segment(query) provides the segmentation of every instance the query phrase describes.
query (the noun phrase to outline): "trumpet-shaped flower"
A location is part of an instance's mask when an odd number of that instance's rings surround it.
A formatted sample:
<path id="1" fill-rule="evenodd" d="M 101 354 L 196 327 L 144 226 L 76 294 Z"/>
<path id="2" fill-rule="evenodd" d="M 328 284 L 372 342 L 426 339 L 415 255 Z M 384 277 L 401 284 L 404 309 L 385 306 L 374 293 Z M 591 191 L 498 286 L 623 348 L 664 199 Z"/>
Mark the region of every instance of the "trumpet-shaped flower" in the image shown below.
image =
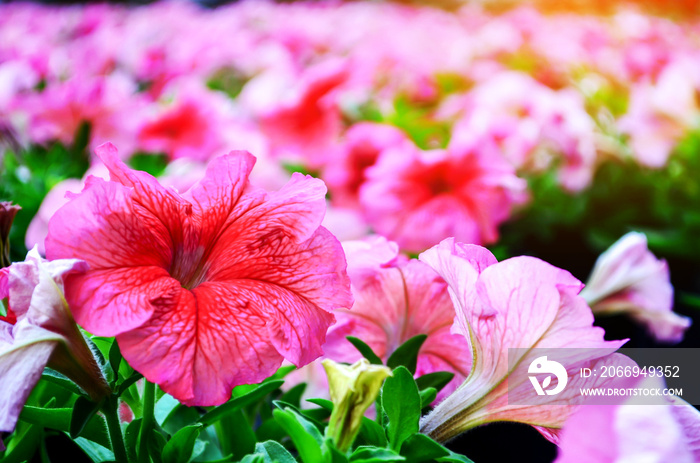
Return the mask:
<path id="1" fill-rule="evenodd" d="M 392 376 L 391 368 L 381 365 L 371 365 L 366 359 L 362 359 L 349 366 L 339 364 L 329 359 L 325 359 L 322 363 L 327 375 L 330 393 L 334 406 L 330 419 L 327 435 L 331 437 L 340 451 L 346 451 L 352 443 L 360 429 L 365 411 L 373 404 L 379 393 L 382 384 L 387 377 Z"/>
<path id="2" fill-rule="evenodd" d="M 669 270 L 665 261 L 657 259 L 648 249 L 646 237 L 643 233 L 631 232 L 621 238 L 598 258 L 586 286 L 581 293 L 596 314 L 628 313 L 631 317 L 646 325 L 654 337 L 661 341 L 678 342 L 682 339 L 684 333 L 691 323 L 690 319 L 672 312 L 673 298 L 673 288 L 670 282 Z"/>
<path id="3" fill-rule="evenodd" d="M 523 422 L 535 425 L 550 440 L 557 441 L 557 432 L 573 408 L 560 398 L 556 405 L 544 404 L 540 406 L 508 404 L 509 374 L 515 365 L 522 363 L 530 348 L 598 348 L 594 349 L 575 349 L 577 358 L 571 358 L 571 364 L 593 363 L 620 347 L 625 341 L 604 341 L 602 328 L 592 327 L 593 317 L 590 309 L 578 294 L 583 285 L 567 272 L 532 257 L 522 256 L 498 262 L 488 250 L 479 246 L 457 243 L 451 238 L 421 254 L 420 259 L 436 270 L 447 282 L 456 310 L 455 329 L 469 339 L 474 359 L 469 377 L 456 391 L 442 402 L 422 421 L 421 430 L 439 440 L 447 440 L 476 425 L 503 420 Z M 521 348 L 522 352 L 509 360 L 509 348 Z M 512 378 L 518 382 L 523 378 Z"/>
<path id="4" fill-rule="evenodd" d="M 285 358 L 300 367 L 321 355 L 326 331 L 335 319 L 329 310 L 353 305 L 344 256 L 339 242 L 320 225 L 325 208 L 325 185 L 319 180 L 297 174 L 279 191 L 270 193 L 252 186 L 247 180 L 256 158 L 246 152 L 236 152 L 212 160 L 203 179 L 182 196 L 174 190 L 163 188 L 153 176 L 127 168 L 118 158 L 115 147 L 107 143 L 97 152 L 110 171 L 111 180 L 90 179 L 85 189 L 51 217 L 46 245 L 47 255 L 52 258 L 78 256 L 90 263 L 90 271 L 67 281 L 67 295 L 79 324 L 97 335 L 116 336 L 125 359 L 144 376 L 187 405 L 214 405 L 226 402 L 234 385 L 258 382 L 272 374 Z"/>
<path id="5" fill-rule="evenodd" d="M 471 365 L 468 344 L 464 336 L 449 332 L 454 320 L 455 312 L 445 281 L 427 265 L 414 259 L 409 260 L 398 254 L 398 247 L 384 238 L 374 236 L 361 241 L 351 241 L 343 243 L 348 261 L 348 272 L 350 276 L 355 303 L 352 310 L 341 309 L 336 312 L 338 323 L 329 330 L 327 342 L 324 346 L 325 356 L 336 361 L 352 363 L 362 357 L 345 337 L 351 335 L 360 338 L 370 346 L 377 355 L 385 361 L 399 346 L 412 337 L 423 334 L 427 337 L 419 352 L 416 374 L 421 375 L 438 371 L 450 371 L 456 376 L 440 394 L 440 399 L 453 390 L 466 378 Z"/>
<path id="6" fill-rule="evenodd" d="M 656 405 L 642 404 L 639 397 L 631 397 L 620 405 L 587 405 L 582 407 L 566 422 L 562 431 L 559 454 L 556 463 L 576 463 L 583 461 L 593 463 L 646 462 L 660 462 L 691 463 L 700 460 L 700 412 L 678 397 L 668 396 L 668 405 Z M 637 388 L 651 389 L 664 388 L 663 381 L 657 377 L 645 377 L 638 381 Z"/>
<path id="7" fill-rule="evenodd" d="M 422 251 L 448 237 L 453 236 L 463 241 L 478 244 L 495 242 L 498 237 L 498 226 L 509 217 L 513 206 L 524 200 L 525 182 L 516 176 L 513 168 L 497 151 L 494 145 L 474 139 L 464 143 L 453 143 L 448 149 L 423 151 L 410 142 L 383 151 L 376 164 L 366 171 L 367 181 L 360 187 L 360 201 L 368 222 L 377 232 L 396 242 L 407 251 Z"/>
<path id="8" fill-rule="evenodd" d="M 8 298 L 10 317 L 0 317 L 0 388 L 3 392 L 0 396 L 0 432 L 12 432 L 24 404 L 47 364 L 72 379 L 95 399 L 99 400 L 109 394 L 110 390 L 99 367 L 71 315 L 63 294 L 64 278 L 86 271 L 87 266 L 84 262 L 76 259 L 45 262 L 34 248 L 27 256 L 26 260 L 0 270 L 0 300 Z"/>

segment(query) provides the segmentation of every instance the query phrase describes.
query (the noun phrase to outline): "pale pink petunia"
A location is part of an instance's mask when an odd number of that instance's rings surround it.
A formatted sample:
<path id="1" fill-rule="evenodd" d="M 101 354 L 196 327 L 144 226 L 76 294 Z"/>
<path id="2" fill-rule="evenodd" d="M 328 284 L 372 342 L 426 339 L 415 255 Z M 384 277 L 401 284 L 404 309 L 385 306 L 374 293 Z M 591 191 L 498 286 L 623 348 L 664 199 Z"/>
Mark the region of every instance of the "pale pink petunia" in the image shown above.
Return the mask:
<path id="1" fill-rule="evenodd" d="M 326 331 L 335 319 L 329 310 L 353 305 L 340 242 L 320 225 L 325 208 L 325 187 L 321 181 L 297 173 L 280 191 L 269 193 L 251 186 L 247 180 L 256 158 L 246 152 L 236 152 L 212 160 L 203 179 L 183 196 L 160 185 L 151 175 L 128 169 L 118 158 L 115 147 L 107 143 L 97 153 L 110 170 L 111 180 L 89 179 L 85 188 L 51 218 L 46 244 L 48 257 L 80 256 L 90 264 L 90 271 L 67 281 L 67 297 L 81 326 L 97 335 L 116 336 L 125 359 L 144 376 L 187 405 L 214 405 L 227 401 L 234 385 L 259 382 L 274 372 L 285 358 L 300 367 L 321 355 Z"/>
<path id="2" fill-rule="evenodd" d="M 690 128 L 694 127 L 700 111 L 696 98 L 697 90 L 700 86 L 700 68 L 695 57 L 678 60 L 664 69 L 654 84 L 647 82 L 637 83 L 632 87 L 628 112 L 618 120 L 619 131 L 630 137 L 629 143 L 632 150 L 633 157 L 642 165 L 654 168 L 664 167 L 674 148 Z"/>
<path id="3" fill-rule="evenodd" d="M 556 396 L 558 402 L 539 406 L 509 404 L 508 397 L 509 380 L 523 382 L 523 375 L 508 378 L 514 366 L 524 362 L 530 348 L 592 348 L 576 349 L 570 364 L 594 364 L 602 357 L 616 351 L 625 341 L 604 341 L 602 328 L 592 327 L 593 314 L 578 293 L 583 285 L 569 273 L 533 257 L 521 256 L 498 262 L 488 250 L 479 246 L 458 243 L 451 237 L 420 255 L 420 259 L 436 270 L 447 282 L 456 309 L 455 330 L 469 339 L 474 358 L 470 374 L 464 383 L 421 421 L 421 431 L 439 440 L 447 440 L 472 427 L 494 421 L 516 421 L 534 425 L 550 440 L 556 441 L 558 430 L 574 408 Z M 509 348 L 523 348 L 523 352 L 509 359 Z"/>
<path id="4" fill-rule="evenodd" d="M 648 248 L 645 234 L 635 232 L 630 232 L 621 238 L 599 257 L 585 287 L 581 293 L 596 314 L 626 313 L 636 320 L 644 324 L 656 339 L 667 342 L 678 342 L 682 340 L 684 332 L 691 325 L 691 319 L 672 312 L 673 300 L 673 288 L 670 282 L 669 270 L 666 261 L 657 259 Z"/>
<path id="5" fill-rule="evenodd" d="M 479 244 L 494 243 L 498 238 L 498 226 L 510 217 L 513 206 L 524 201 L 525 181 L 516 177 L 512 167 L 488 141 L 474 139 L 466 143 L 455 143 L 444 150 L 423 151 L 410 142 L 383 151 L 377 163 L 366 172 L 367 180 L 360 188 L 360 199 L 367 221 L 375 231 L 398 243 L 404 250 L 414 252 L 423 250 L 452 235 L 462 241 Z"/>
<path id="6" fill-rule="evenodd" d="M 344 135 L 342 145 L 332 162 L 327 163 L 323 176 L 329 187 L 333 203 L 345 207 L 357 207 L 359 199 L 359 189 L 366 179 L 365 174 L 368 168 L 375 164 L 381 152 L 389 148 L 402 145 L 408 139 L 405 133 L 396 127 L 390 125 L 367 122 L 360 122 L 349 128 Z"/>
<path id="7" fill-rule="evenodd" d="M 420 334 L 426 334 L 427 338 L 419 353 L 416 374 L 421 375 L 438 371 L 448 371 L 456 374 L 450 384 L 440 393 L 440 397 L 447 395 L 465 379 L 471 365 L 468 344 L 464 337 L 450 332 L 455 316 L 454 306 L 449 296 L 446 283 L 426 264 L 398 254 L 398 246 L 382 237 L 374 236 L 361 241 L 344 242 L 355 303 L 352 310 L 343 309 L 336 311 L 337 324 L 328 331 L 328 339 L 324 347 L 325 356 L 336 361 L 352 363 L 360 359 L 361 355 L 345 337 L 351 335 L 359 338 L 369 345 L 377 355 L 385 361 L 402 344 L 409 339 Z"/>
<path id="8" fill-rule="evenodd" d="M 85 262 L 75 259 L 46 262 L 34 248 L 23 262 L 18 262 L 0 270 L 0 300 L 7 298 L 10 317 L 0 317 L 0 388 L 3 392 L 0 396 L 0 432 L 12 432 L 25 402 L 40 378 L 47 364 L 69 377 L 89 393 L 93 399 L 99 401 L 111 392 L 98 365 L 74 321 L 63 295 L 64 280 L 71 275 L 83 272 L 88 268 Z"/>
<path id="9" fill-rule="evenodd" d="M 631 397 L 619 405 L 584 405 L 567 420 L 562 431 L 558 458 L 555 463 L 576 463 L 583 461 L 595 463 L 658 462 L 691 463 L 700 460 L 700 413 L 692 406 L 677 397 L 668 396 L 668 405 L 642 403 L 645 398 Z M 663 381 L 656 377 L 640 377 L 636 382 L 635 387 L 653 389 L 664 387 Z"/>
<path id="10" fill-rule="evenodd" d="M 447 99 L 440 111 L 443 116 L 461 116 L 456 125 L 453 138 L 473 138 L 477 136 L 490 138 L 498 145 L 499 149 L 519 172 L 537 173 L 549 168 L 557 162 L 561 164 L 558 170 L 559 181 L 567 191 L 580 191 L 591 183 L 596 160 L 595 131 L 595 122 L 586 111 L 583 99 L 579 93 L 571 89 L 552 90 L 526 74 L 511 71 L 501 72 L 480 83 L 467 94 Z"/>

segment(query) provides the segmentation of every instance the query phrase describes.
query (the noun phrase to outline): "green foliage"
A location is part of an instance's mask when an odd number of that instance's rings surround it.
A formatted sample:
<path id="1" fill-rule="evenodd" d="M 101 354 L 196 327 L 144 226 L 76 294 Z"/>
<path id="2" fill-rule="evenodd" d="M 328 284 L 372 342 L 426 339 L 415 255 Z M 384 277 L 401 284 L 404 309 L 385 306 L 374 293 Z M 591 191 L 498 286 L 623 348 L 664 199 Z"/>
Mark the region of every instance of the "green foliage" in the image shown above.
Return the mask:
<path id="1" fill-rule="evenodd" d="M 114 339 L 93 337 L 90 342 L 110 381 L 114 395 L 96 404 L 78 387 L 63 375 L 47 369 L 29 399 L 14 433 L 4 439 L 8 450 L 0 454 L 0 461 L 12 463 L 31 460 L 47 434 L 59 432 L 72 437 L 77 446 L 92 462 L 123 461 L 129 463 L 145 462 L 156 463 L 292 462 L 311 463 L 428 462 L 469 461 L 453 454 L 427 436 L 418 433 L 420 416 L 434 399 L 437 393 L 453 376 L 449 373 L 435 373 L 414 379 L 409 367 L 415 368 L 415 358 L 425 337 L 414 337 L 398 349 L 391 358 L 395 366 L 392 377 L 385 381 L 377 408 L 378 422 L 362 416 L 359 434 L 346 451 L 339 450 L 328 434 L 327 420 L 335 405 L 330 400 L 316 398 L 308 401 L 312 408 L 301 409 L 300 404 L 305 385 L 298 385 L 281 390 L 284 376 L 293 369 L 283 368 L 260 384 L 236 386 L 229 401 L 216 407 L 187 407 L 152 384 L 139 382 L 142 376 L 131 368 L 122 356 Z M 129 424 L 120 423 L 117 413 L 120 405 L 128 404 L 134 416 Z M 371 357 L 376 355 L 361 340 L 355 342 Z"/>
<path id="2" fill-rule="evenodd" d="M 27 149 L 18 152 L 6 151 L 0 159 L 0 201 L 11 201 L 22 207 L 15 218 L 10 236 L 11 261 L 23 260 L 27 250 L 24 243 L 28 225 L 37 212 L 45 196 L 55 185 L 68 178 L 81 178 L 89 167 L 89 157 L 87 151 L 87 141 L 89 137 L 89 125 L 84 124 L 78 132 L 75 141 L 70 148 L 57 143 L 45 147 L 34 145 Z"/>
<path id="3" fill-rule="evenodd" d="M 421 409 L 421 401 L 418 388 L 412 375 L 406 367 L 400 366 L 394 370 L 394 376 L 387 379 L 382 390 L 382 407 L 388 418 L 387 436 L 393 450 L 400 450 L 402 443 L 412 434 L 418 432 Z"/>

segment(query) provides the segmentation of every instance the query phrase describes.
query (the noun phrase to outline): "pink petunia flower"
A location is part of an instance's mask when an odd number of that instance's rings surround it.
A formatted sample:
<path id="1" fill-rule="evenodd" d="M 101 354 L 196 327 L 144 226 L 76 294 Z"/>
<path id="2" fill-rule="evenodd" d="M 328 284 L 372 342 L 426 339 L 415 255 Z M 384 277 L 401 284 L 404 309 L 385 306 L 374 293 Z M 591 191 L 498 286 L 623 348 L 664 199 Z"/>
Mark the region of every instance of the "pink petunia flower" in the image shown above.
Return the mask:
<path id="1" fill-rule="evenodd" d="M 333 146 L 340 134 L 342 126 L 341 116 L 336 97 L 337 89 L 347 79 L 348 67 L 346 62 L 333 60 L 308 68 L 300 78 L 297 86 L 273 106 L 263 110 L 259 117 L 260 127 L 271 143 L 272 152 L 276 155 L 291 159 L 303 160 L 310 168 L 318 168 L 327 161 L 329 151 Z"/>
<path id="2" fill-rule="evenodd" d="M 450 236 L 469 243 L 494 243 L 498 237 L 498 226 L 509 217 L 513 206 L 524 201 L 525 181 L 516 177 L 513 169 L 492 144 L 474 139 L 466 143 L 456 143 L 444 150 L 422 151 L 410 142 L 384 151 L 375 165 L 366 171 L 367 180 L 360 189 L 360 201 L 369 224 L 377 232 L 398 243 L 401 248 L 411 252 L 423 250 Z"/>
<path id="3" fill-rule="evenodd" d="M 643 82 L 632 86 L 628 112 L 617 121 L 620 131 L 630 137 L 630 145 L 635 159 L 642 165 L 654 168 L 659 168 L 664 166 L 676 145 L 689 130 L 696 126 L 700 109 L 696 101 L 697 90 L 700 86 L 700 71 L 696 58 L 681 59 L 666 67 L 660 74 L 656 83 Z"/>
<path id="4" fill-rule="evenodd" d="M 140 149 L 152 152 L 161 152 L 167 154 L 171 159 L 186 158 L 199 161 L 206 161 L 223 151 L 225 144 L 223 129 L 231 122 L 227 114 L 228 101 L 224 96 L 201 88 L 196 84 L 185 81 L 171 87 L 176 89 L 174 96 L 171 95 L 172 102 L 160 109 L 158 113 L 144 120 L 138 131 L 138 145 Z"/>
<path id="5" fill-rule="evenodd" d="M 569 273 L 533 257 L 521 256 L 498 262 L 488 250 L 479 246 L 456 243 L 452 237 L 420 255 L 420 260 L 431 266 L 447 283 L 456 309 L 455 330 L 469 339 L 474 358 L 470 374 L 464 383 L 421 421 L 421 431 L 439 440 L 447 440 L 472 427 L 495 421 L 515 421 L 535 425 L 549 440 L 556 441 L 558 430 L 575 407 L 567 405 L 566 395 L 552 396 L 557 402 L 534 405 L 510 404 L 508 398 L 509 381 L 526 383 L 521 376 L 509 377 L 514 365 L 531 363 L 523 358 L 530 348 L 592 348 L 588 349 L 574 349 L 576 358 L 571 358 L 571 365 L 595 362 L 619 348 L 625 341 L 604 341 L 602 328 L 592 327 L 593 315 L 583 299 L 577 295 L 583 285 Z M 523 357 L 509 358 L 509 348 L 523 348 Z M 510 385 L 517 394 L 519 383 Z M 566 391 L 576 391 L 577 387 L 569 387 Z"/>
<path id="6" fill-rule="evenodd" d="M 280 191 L 269 193 L 249 184 L 248 177 L 256 159 L 247 152 L 236 152 L 212 160 L 203 179 L 183 196 L 160 185 L 151 175 L 129 169 L 119 161 L 115 147 L 106 143 L 97 152 L 110 171 L 111 180 L 89 179 L 85 189 L 57 212 L 50 221 L 46 247 L 49 258 L 80 256 L 90 264 L 90 271 L 67 281 L 67 295 L 79 324 L 97 335 L 116 336 L 125 359 L 148 379 L 187 405 L 219 405 L 227 400 L 234 385 L 259 382 L 277 370 L 284 357 L 299 367 L 320 356 L 327 328 L 335 321 L 329 310 L 353 305 L 344 256 L 339 242 L 320 225 L 325 208 L 325 188 L 322 181 L 296 174 Z"/>
<path id="7" fill-rule="evenodd" d="M 683 400 L 673 396 L 668 396 L 668 405 L 653 405 L 638 403 L 644 400 L 637 397 L 629 397 L 625 403 L 617 405 L 584 405 L 567 420 L 562 431 L 558 457 L 555 463 L 577 463 L 583 461 L 591 463 L 652 462 L 692 463 L 700 460 L 700 412 Z M 636 388 L 652 389 L 663 388 L 663 381 L 657 377 L 644 377 L 637 381 Z"/>
<path id="8" fill-rule="evenodd" d="M 636 320 L 644 324 L 656 339 L 667 342 L 678 342 L 682 340 L 684 332 L 691 325 L 691 319 L 672 312 L 673 300 L 673 288 L 670 282 L 669 270 L 666 261 L 658 259 L 649 251 L 645 234 L 630 232 L 621 238 L 598 258 L 586 286 L 581 293 L 596 314 L 626 313 Z"/>
<path id="9" fill-rule="evenodd" d="M 360 188 L 366 179 L 365 175 L 367 170 L 376 163 L 382 151 L 392 147 L 404 144 L 409 138 L 399 129 L 391 125 L 366 122 L 360 122 L 349 128 L 345 134 L 342 147 L 338 150 L 336 159 L 327 164 L 323 177 L 328 184 L 333 203 L 345 207 L 358 207 L 359 195 Z"/>
<path id="10" fill-rule="evenodd" d="M 382 237 L 374 236 L 361 241 L 344 242 L 355 303 L 352 310 L 343 309 L 336 311 L 337 323 L 328 331 L 328 339 L 324 347 L 325 356 L 335 361 L 353 363 L 362 357 L 345 337 L 350 335 L 360 338 L 370 346 L 377 355 L 385 361 L 401 344 L 420 333 L 428 336 L 419 353 L 416 374 L 421 375 L 438 371 L 448 371 L 456 374 L 450 384 L 440 392 L 440 399 L 450 393 L 466 378 L 471 366 L 468 343 L 464 337 L 450 332 L 455 316 L 454 306 L 449 296 L 447 285 L 429 266 L 415 259 L 408 259 L 398 254 L 398 246 Z"/>
<path id="11" fill-rule="evenodd" d="M 83 272 L 88 268 L 85 262 L 75 259 L 46 262 L 34 248 L 23 262 L 18 262 L 0 270 L 0 300 L 7 298 L 9 304 L 8 317 L 0 317 L 0 388 L 3 392 L 0 396 L 0 433 L 11 432 L 14 428 L 23 406 L 47 364 L 73 380 L 98 401 L 112 393 L 102 373 L 84 339 L 74 321 L 63 295 L 64 280 L 71 275 Z"/>
<path id="12" fill-rule="evenodd" d="M 82 123 L 89 123 L 91 127 L 91 146 L 95 147 L 111 139 L 118 139 L 128 154 L 132 153 L 134 136 L 144 101 L 135 94 L 136 86 L 128 77 L 120 74 L 113 74 L 109 76 L 89 77 L 75 76 L 65 82 L 50 83 L 42 93 L 19 95 L 13 105 L 20 112 L 27 113 L 29 120 L 28 129 L 31 140 L 38 143 L 45 143 L 55 139 L 67 144 L 72 143 Z"/>
<path id="13" fill-rule="evenodd" d="M 53 214 L 69 201 L 70 197 L 79 192 L 85 187 L 86 179 L 92 176 L 101 178 L 105 180 L 109 178 L 109 171 L 102 163 L 98 162 L 90 167 L 82 179 L 66 179 L 54 186 L 46 195 L 37 213 L 29 224 L 25 238 L 25 245 L 29 248 L 37 246 L 40 255 L 45 255 L 45 240 L 48 233 L 48 224 Z M 178 159 L 168 164 L 159 181 L 162 185 L 173 188 L 182 193 L 186 191 L 204 175 L 206 165 L 187 159 Z"/>

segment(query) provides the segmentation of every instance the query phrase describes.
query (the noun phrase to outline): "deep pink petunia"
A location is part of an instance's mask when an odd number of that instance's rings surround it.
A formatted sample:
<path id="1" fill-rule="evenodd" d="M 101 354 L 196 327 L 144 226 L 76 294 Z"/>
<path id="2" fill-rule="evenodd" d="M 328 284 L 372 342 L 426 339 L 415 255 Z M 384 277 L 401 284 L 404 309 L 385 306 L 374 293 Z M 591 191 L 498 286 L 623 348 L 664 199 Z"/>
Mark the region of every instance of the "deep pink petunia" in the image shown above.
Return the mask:
<path id="1" fill-rule="evenodd" d="M 410 142 L 383 151 L 376 164 L 366 171 L 367 181 L 360 187 L 360 200 L 368 222 L 376 232 L 396 242 L 406 251 L 419 252 L 451 236 L 465 242 L 480 244 L 496 242 L 498 235 L 498 226 L 509 217 L 513 206 L 524 200 L 525 181 L 516 177 L 514 170 L 493 146 L 475 139 L 465 144 L 453 144 L 445 150 L 423 151 Z"/>
<path id="2" fill-rule="evenodd" d="M 259 120 L 261 129 L 270 140 L 273 152 L 278 155 L 302 160 L 311 167 L 316 168 L 326 162 L 327 155 L 340 133 L 342 122 L 336 96 L 337 90 L 347 79 L 348 67 L 346 62 L 332 60 L 309 68 L 300 79 L 296 89 L 283 97 L 274 107 L 263 110 Z"/>
<path id="3" fill-rule="evenodd" d="M 469 339 L 474 359 L 469 376 L 463 384 L 421 421 L 421 431 L 439 440 L 447 440 L 472 427 L 495 421 L 516 421 L 534 425 L 549 439 L 556 442 L 558 432 L 564 421 L 575 410 L 574 394 L 579 388 L 570 386 L 562 395 L 552 396 L 552 402 L 534 405 L 509 404 L 509 397 L 522 393 L 522 383 L 531 391 L 526 374 L 512 375 L 518 365 L 530 365 L 530 348 L 573 348 L 567 364 L 593 366 L 620 347 L 625 341 L 604 341 L 602 328 L 592 326 L 593 316 L 590 309 L 578 294 L 583 285 L 569 273 L 533 257 L 521 256 L 498 262 L 486 248 L 456 242 L 451 237 L 420 255 L 420 260 L 431 266 L 447 283 L 456 309 L 455 330 Z M 513 357 L 509 358 L 509 348 L 522 348 Z M 581 382 L 580 378 L 569 378 L 572 383 Z M 568 375 L 581 370 L 576 366 Z"/>
<path id="4" fill-rule="evenodd" d="M 375 164 L 381 152 L 389 148 L 400 145 L 406 142 L 407 138 L 406 134 L 396 127 L 386 124 L 381 124 L 369 122 L 360 122 L 349 128 L 345 134 L 342 147 L 337 154 L 337 159 L 327 164 L 324 173 L 324 178 L 328 184 L 332 196 L 333 204 L 345 207 L 357 207 L 359 190 L 366 179 L 365 174 L 368 168 Z"/>
<path id="5" fill-rule="evenodd" d="M 89 179 L 86 188 L 55 214 L 50 222 L 46 248 L 48 257 L 80 256 L 90 264 L 90 271 L 67 281 L 67 295 L 79 324 L 96 335 L 116 336 L 125 359 L 149 380 L 157 383 L 166 391 L 187 405 L 216 405 L 226 401 L 235 385 L 260 381 L 275 371 L 284 358 L 299 366 L 321 356 L 326 330 L 335 320 L 330 310 L 353 305 L 344 256 L 339 242 L 320 224 L 325 210 L 325 187 L 321 181 L 297 173 L 280 191 L 268 193 L 249 184 L 248 177 L 256 158 L 246 152 L 235 152 L 212 160 L 203 179 L 183 196 L 160 185 L 155 178 L 145 173 L 131 170 L 119 161 L 115 147 L 106 143 L 97 152 L 110 171 L 112 180 Z"/>

